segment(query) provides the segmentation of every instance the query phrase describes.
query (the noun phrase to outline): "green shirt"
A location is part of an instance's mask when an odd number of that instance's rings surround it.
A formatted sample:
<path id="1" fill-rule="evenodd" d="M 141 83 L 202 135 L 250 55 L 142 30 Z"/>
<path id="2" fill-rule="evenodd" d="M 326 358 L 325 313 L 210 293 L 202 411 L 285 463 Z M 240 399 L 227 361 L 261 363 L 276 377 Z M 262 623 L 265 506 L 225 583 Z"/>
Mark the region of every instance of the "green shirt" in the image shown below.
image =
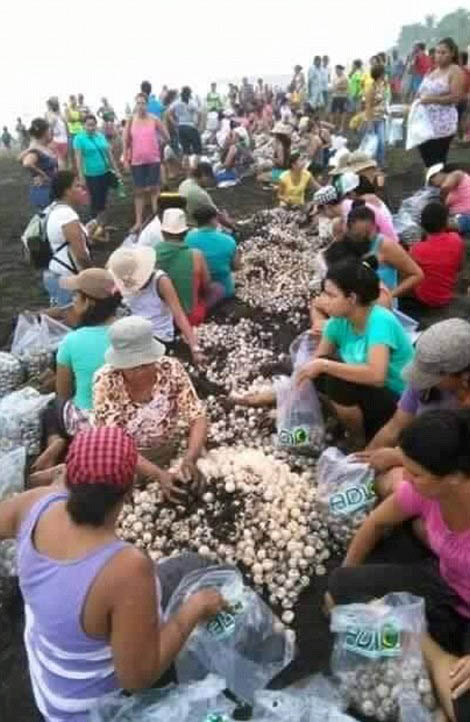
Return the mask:
<path id="1" fill-rule="evenodd" d="M 205 258 L 213 281 L 221 283 L 224 287 L 226 296 L 230 297 L 234 295 L 234 284 L 232 276 L 232 264 L 237 248 L 236 243 L 232 236 L 228 234 L 211 227 L 205 227 L 190 231 L 185 238 L 185 244 L 191 248 L 200 250 Z"/>
<path id="2" fill-rule="evenodd" d="M 325 338 L 337 347 L 342 361 L 347 364 L 358 365 L 368 362 L 370 350 L 375 346 L 384 345 L 389 348 L 390 354 L 385 386 L 397 394 L 401 394 L 406 385 L 401 376 L 403 369 L 412 360 L 414 352 L 411 340 L 398 320 L 388 309 L 375 305 L 371 310 L 363 332 L 358 333 L 349 320 L 342 318 L 332 318 L 327 322 L 323 334 Z"/>
<path id="3" fill-rule="evenodd" d="M 85 410 L 91 410 L 93 406 L 92 397 L 92 385 L 94 373 L 103 365 L 105 352 L 110 344 L 108 334 L 109 326 L 94 326 L 82 327 L 67 334 L 59 346 L 57 356 L 57 363 L 71 369 L 74 378 L 75 390 L 73 401 L 78 408 Z"/>
<path id="4" fill-rule="evenodd" d="M 195 225 L 195 221 L 193 215 L 195 209 L 201 207 L 209 207 L 218 210 L 211 198 L 208 192 L 203 189 L 194 179 L 188 178 L 181 183 L 178 189 L 179 194 L 186 199 L 186 213 L 188 222 L 192 225 Z"/>
<path id="5" fill-rule="evenodd" d="M 361 97 L 363 92 L 363 72 L 357 69 L 349 78 L 349 94 L 353 99 L 357 99 Z"/>
<path id="6" fill-rule="evenodd" d="M 96 132 L 91 135 L 88 132 L 84 131 L 75 136 L 74 142 L 74 149 L 80 151 L 82 158 L 82 163 L 83 171 L 85 176 L 97 176 L 104 175 L 109 169 L 108 153 L 109 145 L 104 135 L 100 132 Z"/>

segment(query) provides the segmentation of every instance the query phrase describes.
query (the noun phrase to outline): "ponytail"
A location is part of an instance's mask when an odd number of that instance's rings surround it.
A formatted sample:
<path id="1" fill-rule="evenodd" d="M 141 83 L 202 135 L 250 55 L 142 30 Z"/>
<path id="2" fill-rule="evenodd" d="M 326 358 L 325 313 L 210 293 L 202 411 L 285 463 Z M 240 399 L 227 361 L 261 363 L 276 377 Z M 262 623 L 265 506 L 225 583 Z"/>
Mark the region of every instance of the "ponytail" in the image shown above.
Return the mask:
<path id="1" fill-rule="evenodd" d="M 329 280 L 333 283 L 342 291 L 345 296 L 349 296 L 354 292 L 360 304 L 366 306 L 372 303 L 378 299 L 380 294 L 380 283 L 376 272 L 377 268 L 377 258 L 371 254 L 361 259 L 354 259 L 351 257 L 333 264 L 328 270 L 325 280 Z"/>

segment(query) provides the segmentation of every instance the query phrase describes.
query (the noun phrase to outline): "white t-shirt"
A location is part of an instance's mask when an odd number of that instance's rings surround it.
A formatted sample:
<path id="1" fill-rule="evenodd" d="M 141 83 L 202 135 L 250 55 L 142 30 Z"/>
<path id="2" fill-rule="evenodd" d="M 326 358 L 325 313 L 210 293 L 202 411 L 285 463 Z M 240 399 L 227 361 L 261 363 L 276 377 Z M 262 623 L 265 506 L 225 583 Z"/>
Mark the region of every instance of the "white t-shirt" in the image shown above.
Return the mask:
<path id="1" fill-rule="evenodd" d="M 54 142 L 60 144 L 67 144 L 68 140 L 67 130 L 65 122 L 60 115 L 53 113 L 49 113 L 48 119 L 50 124 Z"/>
<path id="2" fill-rule="evenodd" d="M 138 237 L 135 247 L 141 247 L 143 246 L 152 247 L 164 240 L 161 231 L 161 223 L 159 218 L 156 215 L 144 228 Z"/>
<path id="3" fill-rule="evenodd" d="M 54 273 L 61 276 L 68 276 L 74 274 L 74 265 L 78 272 L 82 269 L 71 253 L 68 244 L 58 252 L 58 250 L 66 241 L 63 232 L 63 226 L 75 221 L 79 221 L 79 216 L 68 204 L 62 203 L 57 203 L 51 211 L 48 218 L 46 230 L 48 239 L 53 253 L 56 258 L 69 266 L 70 270 L 53 259 L 52 259 L 49 265 L 49 270 Z M 83 235 L 83 242 L 86 249 L 86 240 L 87 236 L 85 227 L 80 223 Z M 46 213 L 50 212 L 48 207 Z"/>

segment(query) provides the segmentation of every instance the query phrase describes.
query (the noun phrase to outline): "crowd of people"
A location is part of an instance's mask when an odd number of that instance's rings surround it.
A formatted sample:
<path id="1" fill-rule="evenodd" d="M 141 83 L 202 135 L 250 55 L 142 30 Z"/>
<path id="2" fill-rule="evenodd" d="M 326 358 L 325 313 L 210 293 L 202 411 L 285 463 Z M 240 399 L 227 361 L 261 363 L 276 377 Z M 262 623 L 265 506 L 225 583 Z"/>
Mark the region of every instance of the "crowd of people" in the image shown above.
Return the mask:
<path id="1" fill-rule="evenodd" d="M 115 523 L 133 483 L 158 482 L 167 501 L 182 503 L 186 485 L 198 481 L 196 462 L 205 451 L 208 416 L 178 355 L 177 335 L 181 334 L 195 366 L 205 366 L 196 331 L 216 307 L 236 294 L 236 272 L 243 266 L 243 249 L 237 246 L 234 220 L 216 206 L 207 188 L 214 182 L 214 167 L 203 157 L 205 143 L 220 135 L 224 170 L 237 168 L 259 132 L 272 134 L 273 164 L 261 181 L 275 184 L 280 205 L 303 209 L 313 229 L 321 218 L 328 224 L 329 240 L 317 260 L 323 288 L 312 301 L 310 333 L 315 340 L 315 354 L 295 372 L 295 384 L 312 384 L 345 430 L 347 447 L 376 471 L 376 487 L 382 501 L 356 533 L 341 568 L 331 572 L 325 606 L 372 599 L 393 591 L 409 591 L 425 598 L 430 634 L 423 639 L 423 650 L 445 718 L 458 722 L 470 719 L 470 579 L 466 555 L 470 529 L 470 419 L 468 414 L 470 371 L 470 323 L 453 317 L 428 328 L 414 345 L 405 321 L 451 303 L 465 255 L 464 235 L 470 232 L 470 175 L 446 162 L 469 91 L 454 42 L 447 37 L 429 54 L 419 45 L 407 62 L 379 53 L 366 71 L 358 60 L 348 75 L 340 64 L 331 73 L 329 57 L 316 56 L 306 75 L 298 64 L 289 87 L 283 92 L 244 80 L 223 98 L 213 82 L 203 105 L 186 85 L 179 94 L 166 87 L 158 98 L 144 80 L 122 125 L 106 97 L 94 115 L 81 95 L 71 96 L 63 113 L 57 98 L 48 99 L 46 117 L 34 119 L 19 159 L 30 175 L 30 203 L 42 216 L 50 255 L 41 273 L 51 305 L 62 307 L 72 328 L 60 344 L 56 357 L 55 398 L 44 412 L 45 445 L 32 470 L 30 490 L 0 504 L 0 537 L 18 539 L 18 575 L 27 610 L 25 640 L 35 700 L 45 719 L 82 722 L 95 700 L 120 687 L 132 691 L 151 686 L 171 664 L 196 625 L 224 608 L 222 596 L 211 588 L 190 597 L 173 617 L 163 616 L 170 593 L 182 576 L 206 562 L 193 555 L 161 562 L 156 569 L 142 551 L 116 538 Z M 422 239 L 409 249 L 402 247 L 387 200 L 385 125 L 388 104 L 409 94 L 425 109 L 435 134 L 420 147 L 424 184 L 437 192 L 421 213 Z M 129 169 L 135 190 L 135 222 L 127 243 L 110 253 L 105 268 L 95 267 L 92 244 L 104 236 L 108 190 L 120 188 Z M 385 531 L 411 520 L 427 552 L 425 564 L 366 564 Z M 332 148 L 332 134 L 345 132 L 347 116 L 363 115 L 365 133 L 376 137 L 374 158 L 363 151 Z M 186 451 L 176 470 L 170 467 L 182 421 L 187 427 Z M 252 405 L 275 403 L 275 393 L 231 398 L 231 404 Z M 175 193 L 160 194 L 162 181 L 171 178 L 177 163 L 185 176 Z M 294 133 L 307 140 L 300 152 L 291 146 Z M 79 214 L 88 204 L 92 221 L 85 225 Z"/>

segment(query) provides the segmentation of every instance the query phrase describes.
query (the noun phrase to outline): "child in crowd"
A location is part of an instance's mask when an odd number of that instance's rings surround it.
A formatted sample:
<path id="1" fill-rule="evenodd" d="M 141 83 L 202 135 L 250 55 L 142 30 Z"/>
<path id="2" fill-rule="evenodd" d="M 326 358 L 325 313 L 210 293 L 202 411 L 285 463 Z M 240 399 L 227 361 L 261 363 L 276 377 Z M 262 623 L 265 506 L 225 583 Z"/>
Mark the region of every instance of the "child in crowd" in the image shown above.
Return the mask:
<path id="1" fill-rule="evenodd" d="M 413 289 L 414 297 L 409 304 L 408 299 L 404 299 L 404 308 L 413 315 L 412 311 L 419 310 L 411 307 L 415 299 L 426 307 L 440 308 L 447 305 L 451 300 L 455 290 L 459 272 L 463 265 L 465 254 L 465 248 L 463 240 L 459 234 L 448 229 L 449 210 L 444 205 L 438 202 L 431 202 L 423 210 L 421 218 L 421 225 L 426 234 L 425 239 L 412 246 L 410 252 L 411 256 L 424 272 L 424 279 Z"/>

